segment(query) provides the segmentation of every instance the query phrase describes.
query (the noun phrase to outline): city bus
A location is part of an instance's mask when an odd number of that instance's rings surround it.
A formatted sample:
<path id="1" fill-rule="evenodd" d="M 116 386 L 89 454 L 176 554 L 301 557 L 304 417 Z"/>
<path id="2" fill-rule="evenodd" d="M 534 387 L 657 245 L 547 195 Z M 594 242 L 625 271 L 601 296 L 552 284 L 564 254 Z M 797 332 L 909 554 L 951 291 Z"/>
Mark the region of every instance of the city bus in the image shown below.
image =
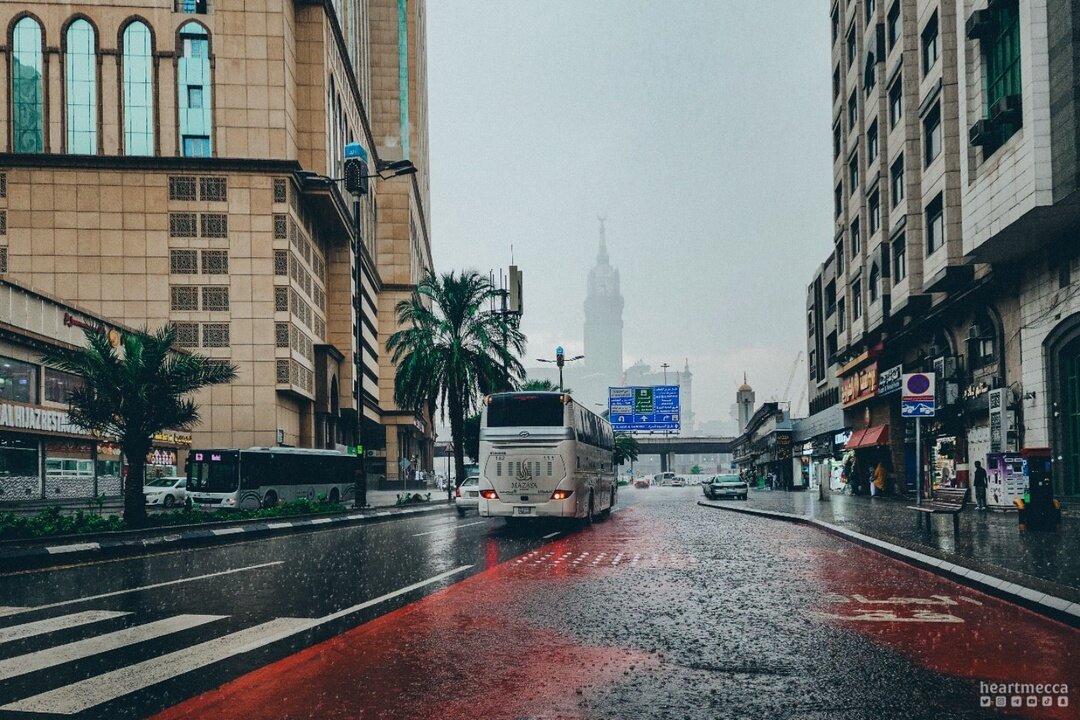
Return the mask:
<path id="1" fill-rule="evenodd" d="M 614 434 L 608 421 L 573 400 L 569 394 L 556 392 L 508 392 L 486 396 L 482 412 L 480 438 L 479 514 L 484 517 L 505 517 L 509 521 L 530 518 L 551 517 L 584 519 L 588 524 L 597 516 L 607 516 L 617 501 L 617 480 L 614 465 Z"/>
<path id="2" fill-rule="evenodd" d="M 279 447 L 254 447 L 246 449 L 196 449 L 189 453 L 187 465 L 187 495 L 195 506 L 232 509 L 252 509 L 275 506 L 278 502 L 306 498 L 313 500 L 321 495 L 332 502 L 347 502 L 354 498 L 356 484 L 361 488 L 360 506 L 365 504 L 366 494 L 361 458 L 336 451 Z"/>

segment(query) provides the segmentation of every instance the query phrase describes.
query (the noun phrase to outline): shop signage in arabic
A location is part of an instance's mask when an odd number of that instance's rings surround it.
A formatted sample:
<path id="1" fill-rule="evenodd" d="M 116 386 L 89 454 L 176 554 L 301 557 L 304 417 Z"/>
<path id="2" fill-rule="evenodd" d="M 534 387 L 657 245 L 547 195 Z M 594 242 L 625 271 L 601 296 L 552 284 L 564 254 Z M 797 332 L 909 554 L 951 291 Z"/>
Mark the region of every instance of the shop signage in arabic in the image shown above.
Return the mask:
<path id="1" fill-rule="evenodd" d="M 902 364 L 897 366 L 884 370 L 879 374 L 877 393 L 880 397 L 886 395 L 900 391 L 902 382 Z"/>
<path id="2" fill-rule="evenodd" d="M 873 397 L 877 394 L 877 384 L 878 378 L 877 363 L 874 362 L 859 370 L 843 377 L 841 383 L 841 401 L 842 407 L 848 407 Z"/>
<path id="3" fill-rule="evenodd" d="M 9 403 L 0 403 L 0 427 L 5 427 L 26 430 L 32 430 L 80 435 L 90 435 L 85 430 L 71 423 L 66 411 Z"/>

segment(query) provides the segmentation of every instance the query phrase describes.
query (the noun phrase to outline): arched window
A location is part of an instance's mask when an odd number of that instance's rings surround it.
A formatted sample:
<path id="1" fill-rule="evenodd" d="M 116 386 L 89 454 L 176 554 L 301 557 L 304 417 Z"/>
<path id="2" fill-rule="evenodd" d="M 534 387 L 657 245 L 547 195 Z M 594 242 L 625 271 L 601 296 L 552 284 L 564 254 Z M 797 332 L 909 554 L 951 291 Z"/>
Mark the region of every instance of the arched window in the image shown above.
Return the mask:
<path id="1" fill-rule="evenodd" d="M 19 153 L 43 153 L 44 117 L 42 67 L 42 29 L 34 18 L 24 17 L 14 26 L 12 49 L 12 100 L 13 150 Z"/>
<path id="2" fill-rule="evenodd" d="M 211 73 L 209 57 L 209 37 L 205 29 L 197 23 L 189 22 L 180 28 L 181 53 L 178 63 L 178 90 L 179 128 L 181 144 L 181 154 L 186 157 L 208 157 L 212 155 L 212 144 Z"/>
<path id="3" fill-rule="evenodd" d="M 96 41 L 94 29 L 86 20 L 80 18 L 71 23 L 66 33 L 66 68 L 67 152 L 74 154 L 95 154 L 97 149 L 97 126 Z"/>
<path id="4" fill-rule="evenodd" d="M 128 25 L 122 36 L 124 135 L 124 150 L 127 155 L 148 156 L 154 153 L 154 117 L 151 33 L 144 23 L 137 21 Z"/>

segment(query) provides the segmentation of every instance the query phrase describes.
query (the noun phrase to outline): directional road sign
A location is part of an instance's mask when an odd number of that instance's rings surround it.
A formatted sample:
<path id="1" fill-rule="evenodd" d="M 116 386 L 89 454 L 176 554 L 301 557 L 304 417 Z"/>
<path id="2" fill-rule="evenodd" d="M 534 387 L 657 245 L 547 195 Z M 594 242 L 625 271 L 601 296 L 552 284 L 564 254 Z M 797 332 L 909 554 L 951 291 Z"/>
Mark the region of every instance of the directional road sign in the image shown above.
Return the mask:
<path id="1" fill-rule="evenodd" d="M 676 431 L 681 428 L 679 386 L 662 385 L 641 387 L 609 387 L 609 419 L 615 431 Z"/>
<path id="2" fill-rule="evenodd" d="M 901 391 L 901 417 L 934 417 L 936 410 L 935 377 L 934 373 L 912 373 L 903 375 Z"/>

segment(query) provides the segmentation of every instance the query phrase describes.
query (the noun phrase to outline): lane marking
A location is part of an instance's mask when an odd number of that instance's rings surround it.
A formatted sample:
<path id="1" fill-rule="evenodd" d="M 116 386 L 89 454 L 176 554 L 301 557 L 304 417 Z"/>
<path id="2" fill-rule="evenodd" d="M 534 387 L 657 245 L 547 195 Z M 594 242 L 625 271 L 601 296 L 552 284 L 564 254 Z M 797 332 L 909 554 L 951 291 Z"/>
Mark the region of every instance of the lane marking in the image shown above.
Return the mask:
<path id="1" fill-rule="evenodd" d="M 541 538 L 546 540 L 552 538 L 562 533 L 560 532 L 562 531 L 557 531 L 544 536 Z"/>
<path id="2" fill-rule="evenodd" d="M 22 607 L 18 607 L 0 606 L 0 617 L 13 614 L 17 614 L 28 610 L 28 608 Z"/>
<path id="3" fill-rule="evenodd" d="M 136 592 L 222 576 L 283 564 L 285 561 L 272 561 L 263 563 L 207 574 L 163 582 L 132 588 L 114 591 L 86 597 L 72 599 L 31 607 L 21 608 L 6 614 L 10 615 L 58 607 L 101 599 Z"/>
<path id="4" fill-rule="evenodd" d="M 82 543 L 60 546 L 49 546 L 44 549 L 50 554 L 59 554 L 92 550 L 96 550 L 100 549 L 100 544 L 95 542 L 89 543 Z"/>
<path id="5" fill-rule="evenodd" d="M 4 705 L 2 710 L 72 715 L 231 657 L 248 652 L 424 587 L 471 569 L 473 565 L 463 565 L 373 599 L 343 609 L 319 618 L 280 618 L 199 644 L 83 680 Z"/>
<path id="6" fill-rule="evenodd" d="M 438 528 L 437 529 L 421 533 L 413 534 L 412 537 L 417 537 L 424 536 L 441 532 L 448 530 L 472 526 L 482 524 L 486 524 L 485 520 L 457 525 L 450 525 Z"/>
<path id="7" fill-rule="evenodd" d="M 157 621 L 19 656 L 0 660 L 0 681 L 5 680 L 124 647 L 155 639 L 227 617 L 220 615 L 205 615 L 185 614 Z"/>
<path id="8" fill-rule="evenodd" d="M 53 632 L 73 627 L 132 614 L 130 612 L 114 611 L 85 611 L 77 613 L 46 619 L 0 629 L 0 644 Z"/>

